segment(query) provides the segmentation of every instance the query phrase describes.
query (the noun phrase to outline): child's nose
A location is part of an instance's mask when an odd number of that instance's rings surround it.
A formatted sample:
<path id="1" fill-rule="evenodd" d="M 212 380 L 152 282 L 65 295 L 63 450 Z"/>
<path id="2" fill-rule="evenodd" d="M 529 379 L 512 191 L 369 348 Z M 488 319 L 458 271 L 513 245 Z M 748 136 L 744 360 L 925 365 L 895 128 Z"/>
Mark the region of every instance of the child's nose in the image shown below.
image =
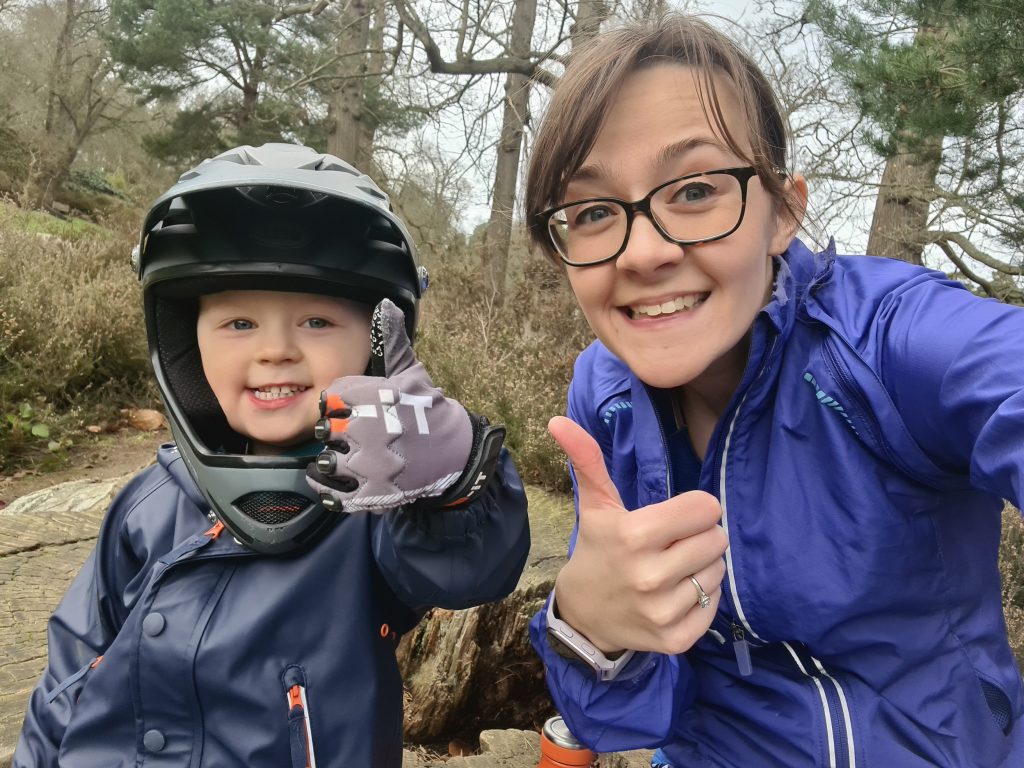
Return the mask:
<path id="1" fill-rule="evenodd" d="M 274 363 L 291 362 L 301 358 L 301 351 L 293 335 L 288 329 L 279 328 L 277 329 L 267 329 L 263 336 L 263 343 L 260 348 L 259 357 L 261 362 Z"/>

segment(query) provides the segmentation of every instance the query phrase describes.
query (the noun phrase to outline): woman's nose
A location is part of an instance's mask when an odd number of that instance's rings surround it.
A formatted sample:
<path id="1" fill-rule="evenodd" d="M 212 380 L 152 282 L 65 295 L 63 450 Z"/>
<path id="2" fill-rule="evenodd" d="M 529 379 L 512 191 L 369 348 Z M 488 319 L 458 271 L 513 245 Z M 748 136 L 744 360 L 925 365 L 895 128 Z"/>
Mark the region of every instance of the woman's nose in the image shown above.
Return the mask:
<path id="1" fill-rule="evenodd" d="M 665 266 L 679 263 L 684 255 L 683 246 L 667 240 L 658 230 L 651 219 L 645 214 L 638 213 L 634 216 L 625 248 L 616 260 L 616 268 L 641 273 L 653 272 Z"/>

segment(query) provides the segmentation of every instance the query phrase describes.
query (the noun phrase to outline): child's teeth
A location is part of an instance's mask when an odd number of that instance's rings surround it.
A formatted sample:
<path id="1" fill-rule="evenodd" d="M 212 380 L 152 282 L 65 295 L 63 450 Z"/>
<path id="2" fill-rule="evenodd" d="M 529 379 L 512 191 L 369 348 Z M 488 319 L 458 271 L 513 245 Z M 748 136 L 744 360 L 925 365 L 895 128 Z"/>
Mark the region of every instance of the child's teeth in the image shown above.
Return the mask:
<path id="1" fill-rule="evenodd" d="M 268 387 L 264 387 L 254 390 L 256 398 L 262 400 L 270 400 L 279 399 L 285 397 L 291 397 L 306 390 L 308 387 L 294 386 L 272 386 Z"/>

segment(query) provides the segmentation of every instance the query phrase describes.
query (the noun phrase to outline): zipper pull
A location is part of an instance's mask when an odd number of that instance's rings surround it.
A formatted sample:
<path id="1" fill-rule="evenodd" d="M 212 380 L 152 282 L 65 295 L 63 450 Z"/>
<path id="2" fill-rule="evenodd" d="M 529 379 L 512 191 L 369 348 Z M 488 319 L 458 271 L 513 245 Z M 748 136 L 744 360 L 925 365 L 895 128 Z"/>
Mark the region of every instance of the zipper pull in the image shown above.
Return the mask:
<path id="1" fill-rule="evenodd" d="M 737 624 L 732 623 L 733 648 L 737 661 L 739 671 L 742 676 L 751 676 L 753 671 L 749 644 L 745 638 L 745 634 L 743 628 Z"/>

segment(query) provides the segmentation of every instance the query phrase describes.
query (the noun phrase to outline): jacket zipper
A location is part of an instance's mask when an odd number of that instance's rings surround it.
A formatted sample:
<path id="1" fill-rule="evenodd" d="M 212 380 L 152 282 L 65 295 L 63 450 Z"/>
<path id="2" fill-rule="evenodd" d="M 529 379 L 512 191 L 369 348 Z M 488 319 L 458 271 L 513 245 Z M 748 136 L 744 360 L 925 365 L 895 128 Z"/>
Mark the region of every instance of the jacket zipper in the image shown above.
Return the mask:
<path id="1" fill-rule="evenodd" d="M 291 746 L 292 763 L 294 768 L 316 768 L 316 761 L 309 717 L 309 711 L 305 686 L 299 683 L 295 683 L 288 688 L 287 693 L 289 733 Z"/>
<path id="2" fill-rule="evenodd" d="M 844 691 L 838 680 L 826 670 L 819 660 L 804 651 L 802 655 L 789 641 L 781 643 L 790 655 L 799 671 L 813 682 L 820 698 L 826 725 L 830 768 L 856 768 L 856 759 L 852 726 L 852 720 Z"/>
<path id="3" fill-rule="evenodd" d="M 764 642 L 751 627 L 744 613 L 738 592 L 731 547 L 725 552 L 726 564 L 726 577 L 728 584 L 728 598 L 731 603 L 734 617 L 731 626 L 733 649 L 741 676 L 749 676 L 753 672 L 748 635 L 755 640 Z M 753 383 L 764 373 L 766 367 L 763 363 L 731 415 L 719 461 L 718 472 L 713 476 L 715 480 L 714 494 L 719 498 L 722 510 L 722 526 L 728 535 L 729 529 L 726 478 L 727 462 L 733 431 Z M 768 350 L 762 360 L 770 361 L 779 336 L 774 335 Z"/>
<path id="4" fill-rule="evenodd" d="M 813 681 L 818 691 L 824 712 L 829 746 L 830 768 L 856 768 L 852 723 L 845 694 L 839 682 L 827 672 L 818 660 L 808 654 L 811 663 L 807 666 L 803 663 L 790 643 L 782 643 L 792 656 L 798 669 Z M 738 592 L 730 547 L 726 552 L 726 576 L 729 586 L 729 592 L 736 619 L 732 624 L 733 648 L 740 674 L 745 676 L 753 673 L 748 634 L 757 641 L 764 642 L 752 629 L 743 611 Z M 722 524 L 728 534 L 728 512 L 726 486 L 726 474 L 727 460 L 733 432 L 749 392 L 749 387 L 732 415 L 721 455 L 716 490 L 722 509 Z M 777 336 L 773 338 L 765 360 L 770 360 L 777 340 Z M 766 369 L 762 366 L 754 380 L 760 377 Z"/>

